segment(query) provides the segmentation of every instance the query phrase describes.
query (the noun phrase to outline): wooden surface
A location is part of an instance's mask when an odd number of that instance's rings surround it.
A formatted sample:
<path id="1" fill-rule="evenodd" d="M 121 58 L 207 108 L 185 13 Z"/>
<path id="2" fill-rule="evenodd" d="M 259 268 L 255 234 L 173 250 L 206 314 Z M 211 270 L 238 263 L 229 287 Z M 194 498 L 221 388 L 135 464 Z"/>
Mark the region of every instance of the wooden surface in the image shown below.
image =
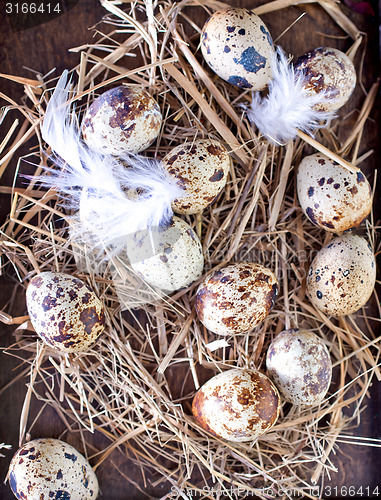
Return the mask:
<path id="1" fill-rule="evenodd" d="M 92 41 L 92 32 L 87 29 L 100 21 L 105 12 L 97 0 L 80 0 L 78 4 L 61 17 L 39 26 L 23 31 L 13 33 L 7 18 L 0 14 L 0 72 L 34 78 L 33 70 L 43 75 L 56 67 L 55 76 L 59 75 L 63 69 L 75 67 L 79 60 L 79 55 L 69 49 Z M 335 47 L 345 50 L 349 48 L 350 42 L 322 9 L 311 5 L 302 5 L 263 16 L 275 38 L 305 11 L 305 15 L 295 28 L 286 33 L 280 41 L 283 48 L 297 57 L 306 51 L 322 45 L 328 46 L 332 39 Z M 151 485 L 149 476 L 143 477 L 140 470 L 116 451 L 97 471 L 103 496 L 106 500 L 159 498 L 169 492 L 164 488 Z M 381 461 L 380 449 L 341 445 L 333 461 L 341 472 L 332 474 L 331 489 L 332 496 L 344 496 L 342 486 L 369 487 L 372 492 L 377 485 L 381 486 L 379 468 Z M 3 484 L 10 459 L 17 448 L 19 419 L 26 389 L 27 377 L 22 377 L 0 393 L 0 442 L 12 444 L 12 451 L 5 451 L 5 458 L 0 459 L 0 498 L 4 500 L 14 498 L 8 485 Z M 357 14 L 344 5 L 345 11 L 363 31 L 368 33 L 369 44 L 366 50 L 362 83 L 367 90 L 375 80 L 379 72 L 378 43 L 378 25 L 375 17 Z M 354 435 L 381 438 L 381 385 L 375 381 L 371 389 L 371 398 L 366 401 L 359 426 L 353 430 Z M 64 433 L 65 427 L 55 411 L 46 407 L 32 429 L 31 437 L 61 437 L 81 450 L 81 434 L 77 431 L 70 434 Z M 4 309 L 16 316 L 25 314 L 25 300 L 21 288 L 14 294 L 16 279 L 10 275 L 0 278 L 0 309 Z M 380 128 L 378 114 L 374 112 L 364 131 L 361 153 L 373 147 L 376 152 L 361 166 L 369 175 L 379 163 L 380 153 L 378 142 Z M 0 389 L 8 385 L 25 367 L 20 360 L 0 353 Z M 18 102 L 24 90 L 16 84 L 0 78 L 0 90 Z M 14 328 L 0 325 L 0 341 L 3 348 L 14 342 Z M 85 434 L 85 438 L 94 452 L 107 445 L 100 436 Z M 0 216 L 2 221 L 9 211 L 10 197 L 0 194 Z M 350 110 L 362 104 L 364 96 L 359 85 L 353 99 L 346 109 Z M 14 162 L 1 180 L 0 185 L 12 185 Z M 41 408 L 41 404 L 33 400 L 29 422 L 29 426 Z M 10 112 L 1 135 L 19 114 Z M 246 0 L 239 5 L 252 7 L 260 3 Z M 32 144 L 28 144 L 19 154 L 25 153 Z M 377 195 L 376 213 L 380 213 Z"/>

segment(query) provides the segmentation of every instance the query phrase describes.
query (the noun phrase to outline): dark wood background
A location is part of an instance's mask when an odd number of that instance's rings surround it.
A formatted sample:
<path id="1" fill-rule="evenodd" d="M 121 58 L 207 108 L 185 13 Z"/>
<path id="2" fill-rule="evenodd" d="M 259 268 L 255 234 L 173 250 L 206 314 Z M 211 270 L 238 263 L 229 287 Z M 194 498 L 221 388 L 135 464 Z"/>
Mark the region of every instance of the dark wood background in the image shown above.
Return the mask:
<path id="1" fill-rule="evenodd" d="M 13 32 L 9 20 L 4 14 L 6 0 L 0 0 L 0 73 L 35 78 L 32 70 L 45 74 L 56 67 L 54 76 L 58 76 L 66 68 L 72 69 L 79 61 L 79 54 L 68 51 L 70 49 L 92 41 L 93 33 L 89 28 L 100 22 L 105 12 L 98 0 L 81 0 L 61 17 L 23 31 Z M 275 38 L 302 13 L 307 12 L 295 29 L 290 30 L 281 40 L 282 47 L 297 57 L 306 51 L 322 45 L 331 45 L 343 50 L 348 50 L 350 42 L 322 9 L 315 5 L 302 5 L 264 16 L 266 22 Z M 19 360 L 0 352 L 0 441 L 12 445 L 12 451 L 4 451 L 5 457 L 0 459 L 0 499 L 14 498 L 8 485 L 3 484 L 10 459 L 17 448 L 19 418 L 26 391 L 27 378 L 20 379 L 6 390 L 1 389 L 11 382 L 20 371 Z M 381 462 L 381 449 L 340 445 L 333 462 L 340 469 L 338 474 L 332 473 L 332 496 L 343 496 L 341 486 L 369 487 L 372 492 L 377 485 L 381 496 L 380 466 Z M 116 451 L 97 471 L 103 498 L 110 500 L 129 499 L 159 498 L 167 493 L 166 487 L 154 487 L 144 483 L 140 471 Z M 342 8 L 361 30 L 368 34 L 363 77 L 363 85 L 367 90 L 379 75 L 378 26 L 377 4 L 372 4 L 376 15 L 358 13 L 353 9 L 353 1 Z M 381 385 L 375 381 L 371 389 L 371 398 L 366 400 L 366 409 L 362 412 L 360 425 L 353 430 L 354 435 L 381 438 Z M 25 314 L 25 301 L 21 290 L 14 296 L 15 281 L 10 274 L 0 277 L 0 307 L 15 316 Z M 380 153 L 378 144 L 380 131 L 379 114 L 376 108 L 365 130 L 360 154 L 373 147 L 376 153 L 361 166 L 369 174 L 379 165 Z M 32 430 L 32 437 L 61 437 L 64 430 L 63 424 L 52 409 L 46 408 Z M 24 90 L 17 84 L 0 78 L 0 91 L 19 102 Z M 7 327 L 0 324 L 0 346 L 5 347 L 14 342 L 14 327 Z M 0 223 L 9 211 L 10 197 L 0 193 Z M 360 106 L 365 98 L 359 86 L 346 110 Z M 12 185 L 15 160 L 0 181 L 0 185 Z M 94 451 L 105 445 L 100 436 L 85 435 Z M 71 435 L 65 433 L 63 438 L 81 450 L 82 446 L 79 433 Z M 18 115 L 16 111 L 11 111 L 1 131 L 0 136 L 4 136 L 8 127 Z M 41 404 L 33 399 L 29 424 L 39 410 Z M 244 0 L 234 3 L 241 6 L 254 7 L 262 2 Z M 379 213 L 379 194 L 376 199 L 376 214 Z M 30 143 L 19 154 L 27 153 Z M 339 36 L 339 39 L 330 39 L 327 35 Z M 6 104 L 0 100 L 0 105 Z"/>

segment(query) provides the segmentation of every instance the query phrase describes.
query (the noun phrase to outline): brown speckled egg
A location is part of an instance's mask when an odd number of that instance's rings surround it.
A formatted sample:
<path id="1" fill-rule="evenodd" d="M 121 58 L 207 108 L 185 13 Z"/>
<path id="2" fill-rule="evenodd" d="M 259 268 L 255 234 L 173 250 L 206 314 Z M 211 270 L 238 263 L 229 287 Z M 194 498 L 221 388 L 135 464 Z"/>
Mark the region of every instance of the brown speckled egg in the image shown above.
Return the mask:
<path id="1" fill-rule="evenodd" d="M 362 237 L 350 234 L 345 234 L 331 240 L 331 242 L 322 248 L 315 257 L 309 269 L 307 277 L 307 294 L 313 305 L 319 310 L 332 316 L 342 316 L 350 314 L 356 311 L 366 304 L 372 293 L 375 284 L 376 272 L 375 257 L 366 240 Z"/>
<path id="2" fill-rule="evenodd" d="M 280 398 L 276 388 L 268 377 L 255 370 L 244 369 L 232 369 L 214 376 L 200 388 L 193 399 L 192 410 L 194 417 L 203 428 L 213 435 L 234 442 L 252 441 L 270 429 L 275 423 L 278 417 L 280 409 Z"/>
<path id="3" fill-rule="evenodd" d="M 128 153 L 134 154 L 145 150 L 157 137 L 161 128 L 162 117 L 160 109 L 154 98 L 144 90 L 125 86 L 119 86 L 103 93 L 90 106 L 83 119 L 82 128 L 83 138 L 89 148 L 102 153 L 117 155 Z"/>
<path id="4" fill-rule="evenodd" d="M 204 262 L 201 243 L 196 234 L 188 223 L 175 216 L 170 225 L 149 230 L 137 232 L 129 237 L 127 243 L 127 254 L 133 269 L 144 281 L 151 285 L 167 292 L 171 292 L 188 286 L 198 279 L 202 273 Z"/>
<path id="5" fill-rule="evenodd" d="M 259 264 L 244 262 L 230 265 L 207 276 L 198 289 L 196 299 L 196 310 L 199 318 L 206 328 L 215 333 L 223 335 L 244 333 L 252 329 L 267 316 L 274 305 L 278 290 L 278 282 L 272 271 Z"/>
<path id="6" fill-rule="evenodd" d="M 329 388 L 332 375 L 332 364 L 328 349 L 320 338 L 313 333 L 305 330 L 292 329 L 281 332 L 271 343 L 267 352 L 266 365 L 269 376 L 286 400 L 296 405 L 316 405 L 322 402 Z"/>
<path id="7" fill-rule="evenodd" d="M 272 74 L 271 66 L 274 49 L 272 39 L 268 30 L 264 23 L 255 13 L 248 9 L 231 7 L 225 10 L 221 10 L 214 13 L 205 24 L 201 36 L 201 49 L 203 57 L 212 70 L 220 77 L 230 83 L 244 89 L 259 90 L 265 88 Z"/>
<path id="8" fill-rule="evenodd" d="M 31 280 L 27 288 L 26 298 L 28 313 L 34 329 L 44 342 L 49 346 L 64 352 L 73 352 L 84 351 L 94 344 L 103 331 L 105 322 L 105 313 L 101 302 L 87 284 L 81 280 L 68 274 L 52 272 L 42 272 Z"/>
<path id="9" fill-rule="evenodd" d="M 359 225 L 370 213 L 372 206 L 372 189 L 365 176 L 360 172 L 352 173 L 329 158 L 318 153 L 303 158 L 299 166 L 297 174 L 297 191 L 300 204 L 304 212 L 314 224 L 330 232 L 343 232 Z"/>
<path id="10" fill-rule="evenodd" d="M 352 62 L 345 53 L 333 48 L 319 47 L 305 54 L 298 58 L 294 66 L 297 74 L 303 72 L 305 76 L 305 87 L 312 96 L 315 93 L 325 92 L 326 96 L 322 103 L 314 107 L 321 111 L 335 111 L 342 107 L 348 100 L 353 92 L 356 84 L 356 72 Z"/>
<path id="11" fill-rule="evenodd" d="M 60 440 L 49 438 L 40 438 L 28 442 L 17 451 L 10 464 L 9 473 L 9 484 L 17 499 L 31 499 L 94 500 L 98 495 L 99 488 L 95 473 L 85 458 L 75 448 Z"/>
<path id="12" fill-rule="evenodd" d="M 164 167 L 170 175 L 176 178 L 180 186 L 184 188 L 185 192 L 185 196 L 175 200 L 172 204 L 172 208 L 176 213 L 187 214 L 193 214 L 201 211 L 214 201 L 225 185 L 230 168 L 230 158 L 226 149 L 222 144 L 215 140 L 206 139 L 204 140 L 197 140 L 192 143 L 180 145 L 176 147 L 164 157 L 163 162 Z"/>

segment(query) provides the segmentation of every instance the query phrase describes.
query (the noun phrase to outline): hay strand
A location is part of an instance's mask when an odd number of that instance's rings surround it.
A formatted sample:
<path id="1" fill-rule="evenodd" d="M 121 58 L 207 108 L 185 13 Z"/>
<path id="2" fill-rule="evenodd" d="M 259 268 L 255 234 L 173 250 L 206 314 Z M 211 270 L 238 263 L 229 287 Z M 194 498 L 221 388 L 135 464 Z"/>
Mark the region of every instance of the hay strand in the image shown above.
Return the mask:
<path id="1" fill-rule="evenodd" d="M 104 34 L 98 25 L 93 43 L 72 49 L 78 53 L 77 82 L 73 93 L 79 120 L 96 95 L 119 83 L 146 87 L 158 101 L 165 117 L 159 138 L 144 154 L 161 158 L 176 145 L 207 137 L 218 139 L 227 146 L 233 160 L 228 183 L 216 201 L 199 214 L 184 217 L 201 239 L 205 262 L 204 275 L 229 263 L 245 260 L 263 264 L 275 271 L 281 286 L 275 306 L 265 321 L 246 334 L 220 338 L 205 329 L 196 316 L 195 297 L 199 282 L 161 298 L 142 283 L 121 258 L 100 265 L 86 246 L 68 241 L 69 217 L 55 191 L 45 191 L 32 180 L 27 187 L 0 186 L 0 192 L 12 195 L 9 216 L 0 232 L 1 274 L 13 276 L 24 290 L 32 275 L 47 270 L 63 271 L 85 280 L 106 306 L 106 332 L 89 352 L 65 355 L 41 346 L 26 316 L 15 316 L 5 306 L 0 313 L 0 322 L 17 326 L 14 345 L 6 351 L 21 360 L 22 372 L 14 381 L 30 376 L 20 423 L 20 444 L 36 426 L 46 406 L 53 407 L 68 432 L 100 433 L 108 444 L 91 448 L 91 458 L 97 470 L 106 462 L 114 467 L 113 454 L 117 449 L 139 469 L 144 487 L 151 486 L 174 498 L 188 498 L 187 491 L 198 492 L 205 498 L 252 495 L 268 500 L 274 490 L 282 495 L 287 489 L 313 499 L 310 487 L 334 473 L 332 455 L 339 443 L 348 442 L 363 446 L 380 446 L 380 440 L 349 437 L 349 429 L 357 422 L 374 376 L 380 381 L 380 338 L 375 332 L 380 320 L 369 316 L 365 307 L 345 320 L 329 317 L 316 310 L 305 297 L 306 275 L 312 257 L 332 236 L 312 224 L 302 213 L 296 198 L 293 169 L 312 146 L 354 173 L 373 151 L 361 151 L 362 134 L 375 101 L 378 81 L 368 91 L 351 133 L 340 143 L 340 127 L 350 116 L 332 124 L 314 139 L 303 133 L 285 148 L 266 144 L 241 116 L 240 105 L 248 95 L 215 77 L 199 56 L 197 49 L 201 27 L 189 15 L 189 8 L 196 9 L 201 17 L 227 5 L 213 0 L 171 2 L 116 2 L 101 0 L 107 12 Z M 313 330 L 324 340 L 332 358 L 336 382 L 319 407 L 307 408 L 283 404 L 278 423 L 254 443 L 227 443 L 203 431 L 191 415 L 190 406 L 195 390 L 211 375 L 235 367 L 256 368 L 264 372 L 267 347 L 278 332 L 291 327 Z M 30 108 L 6 98 L 9 108 L 18 110 L 24 121 L 14 120 L 1 146 L 0 178 L 23 145 L 33 137 L 36 145 L 28 156 L 29 168 L 35 165 L 37 175 L 48 160 L 39 134 L 52 82 L 0 75 L 24 86 Z M 360 32 L 333 1 L 275 0 L 253 9 L 260 15 L 303 3 L 319 4 L 354 41 L 350 53 L 353 57 L 361 42 Z M 360 228 L 368 233 L 377 254 L 380 250 L 377 235 L 378 223 L 373 216 Z M 41 411 L 34 422 L 28 422 L 30 404 L 33 397 L 40 399 Z M 134 300 L 137 307 L 125 308 L 125 303 Z"/>

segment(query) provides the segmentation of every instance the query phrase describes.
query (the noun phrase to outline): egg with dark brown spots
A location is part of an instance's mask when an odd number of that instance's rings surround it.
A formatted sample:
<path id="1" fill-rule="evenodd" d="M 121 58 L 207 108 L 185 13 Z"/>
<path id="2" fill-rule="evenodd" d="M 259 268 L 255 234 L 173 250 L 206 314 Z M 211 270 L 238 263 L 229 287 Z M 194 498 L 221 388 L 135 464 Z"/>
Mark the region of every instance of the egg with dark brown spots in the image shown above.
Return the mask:
<path id="1" fill-rule="evenodd" d="M 88 461 L 72 446 L 58 439 L 46 438 L 40 438 L 31 441 L 23 445 L 16 453 L 12 459 L 8 473 L 9 484 L 17 499 L 33 499 L 92 500 L 97 498 L 99 490 L 97 478 Z"/>
<path id="2" fill-rule="evenodd" d="M 196 310 L 199 319 L 208 330 L 220 335 L 239 334 L 252 330 L 256 325 L 265 319 L 273 307 L 278 293 L 278 282 L 273 272 L 260 264 L 244 262 L 230 265 L 208 275 L 199 286 L 196 297 Z"/>
<path id="3" fill-rule="evenodd" d="M 226 81 L 243 89 L 260 90 L 266 87 L 272 75 L 272 65 L 274 50 L 272 39 L 267 27 L 255 13 L 248 9 L 233 7 L 215 12 L 204 25 L 201 36 L 201 51 L 206 62 L 217 75 Z"/>
<path id="4" fill-rule="evenodd" d="M 354 90 L 356 85 L 356 72 L 353 63 L 346 54 L 335 48 L 319 47 L 305 54 L 298 58 L 295 64 L 295 69 L 296 75 L 304 74 L 304 86 L 310 95 L 314 95 L 320 93 L 324 93 L 321 103 L 315 106 L 315 109 L 329 112 L 338 110 L 348 101 Z"/>
<path id="5" fill-rule="evenodd" d="M 308 271 L 306 293 L 313 305 L 319 310 L 329 315 L 338 316 L 343 316 L 354 313 L 367 303 L 373 291 L 376 277 L 376 267 L 374 254 L 364 237 L 351 234 L 345 234 L 333 239 L 319 251 L 313 260 Z"/>
<path id="6" fill-rule="evenodd" d="M 244 369 L 233 369 L 218 374 L 205 383 L 197 392 L 192 402 L 192 413 L 200 426 L 214 436 L 234 442 L 241 442 L 252 441 L 265 433 L 276 423 L 280 409 L 280 399 L 277 389 L 268 377 L 256 370 Z"/>
<path id="7" fill-rule="evenodd" d="M 63 352 L 74 352 L 83 351 L 91 347 L 97 340 L 104 330 L 105 320 L 105 312 L 101 302 L 90 287 L 83 281 L 73 276 L 64 273 L 50 272 L 42 272 L 31 280 L 27 288 L 26 297 L 27 307 L 30 320 L 36 332 L 46 345 Z"/>
<path id="8" fill-rule="evenodd" d="M 162 115 L 158 103 L 149 93 L 142 89 L 123 86 L 119 86 L 103 93 L 91 104 L 84 117 L 82 124 L 82 132 L 83 138 L 89 148 L 97 152 L 114 155 L 128 154 L 135 154 L 147 149 L 158 136 L 162 121 Z"/>
<path id="9" fill-rule="evenodd" d="M 292 329 L 281 332 L 271 343 L 267 352 L 266 361 L 267 373 L 285 399 L 293 404 L 298 406 L 305 405 L 311 406 L 320 404 L 324 399 L 330 386 L 332 375 L 332 364 L 329 352 L 322 339 L 313 333 L 305 330 Z"/>
<path id="10" fill-rule="evenodd" d="M 200 240 L 190 225 L 181 219 L 175 216 L 169 224 L 162 227 L 153 227 L 148 230 L 138 232 L 129 236 L 127 240 L 127 255 L 130 261 L 132 269 L 146 282 L 150 285 L 166 292 L 172 292 L 188 286 L 201 277 L 204 263 L 203 253 Z"/>
<path id="11" fill-rule="evenodd" d="M 164 167 L 169 174 L 176 179 L 178 183 L 184 190 L 184 196 L 175 200 L 172 204 L 173 212 L 184 214 L 193 214 L 201 211 L 214 201 L 226 184 L 228 175 L 230 168 L 230 157 L 225 147 L 218 140 L 204 139 L 200 139 L 188 144 L 179 145 L 170 151 L 164 158 L 162 162 Z"/>
<path id="12" fill-rule="evenodd" d="M 297 191 L 300 204 L 307 217 L 316 225 L 330 232 L 342 232 L 357 227 L 370 213 L 372 206 L 372 190 L 368 181 L 361 171 L 357 172 L 351 172 L 324 155 L 318 153 L 305 157 L 300 163 L 297 174 Z"/>

